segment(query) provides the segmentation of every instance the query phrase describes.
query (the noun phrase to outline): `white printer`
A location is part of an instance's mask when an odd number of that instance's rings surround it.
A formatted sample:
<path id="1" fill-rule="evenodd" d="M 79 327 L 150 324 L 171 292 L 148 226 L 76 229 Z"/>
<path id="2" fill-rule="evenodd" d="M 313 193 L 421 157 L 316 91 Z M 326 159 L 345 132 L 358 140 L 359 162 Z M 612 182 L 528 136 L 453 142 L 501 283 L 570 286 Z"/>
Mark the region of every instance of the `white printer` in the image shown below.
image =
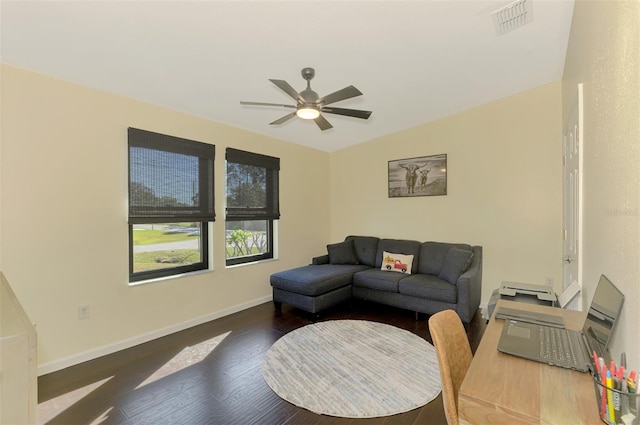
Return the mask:
<path id="1" fill-rule="evenodd" d="M 551 286 L 515 282 L 503 281 L 499 289 L 494 290 L 488 304 L 488 314 L 487 319 L 490 318 L 499 299 L 503 299 L 520 302 L 553 306 L 558 306 L 557 296 Z"/>

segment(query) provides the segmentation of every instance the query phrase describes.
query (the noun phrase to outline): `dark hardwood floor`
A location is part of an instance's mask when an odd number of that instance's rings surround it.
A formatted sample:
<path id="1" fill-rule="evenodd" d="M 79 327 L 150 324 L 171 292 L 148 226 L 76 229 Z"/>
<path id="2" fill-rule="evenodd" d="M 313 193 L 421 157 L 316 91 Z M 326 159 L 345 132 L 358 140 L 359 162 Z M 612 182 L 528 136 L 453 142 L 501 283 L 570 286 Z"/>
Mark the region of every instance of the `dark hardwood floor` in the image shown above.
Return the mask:
<path id="1" fill-rule="evenodd" d="M 270 302 L 116 353 L 40 377 L 38 381 L 39 389 L 38 424 L 147 424 L 160 425 L 239 424 L 243 425 L 258 424 L 272 425 L 279 424 L 335 424 L 339 425 L 446 424 L 441 396 L 424 407 L 402 414 L 386 417 L 366 419 L 349 419 L 318 415 L 292 405 L 274 394 L 262 378 L 261 369 L 264 354 L 275 341 L 287 332 L 316 321 L 339 319 L 360 319 L 382 322 L 409 330 L 431 342 L 426 315 L 421 315 L 417 321 L 413 312 L 368 303 L 354 302 L 353 306 L 342 305 L 325 312 L 318 318 L 286 305 L 277 313 Z M 472 351 L 476 349 L 486 325 L 478 311 L 468 330 Z"/>

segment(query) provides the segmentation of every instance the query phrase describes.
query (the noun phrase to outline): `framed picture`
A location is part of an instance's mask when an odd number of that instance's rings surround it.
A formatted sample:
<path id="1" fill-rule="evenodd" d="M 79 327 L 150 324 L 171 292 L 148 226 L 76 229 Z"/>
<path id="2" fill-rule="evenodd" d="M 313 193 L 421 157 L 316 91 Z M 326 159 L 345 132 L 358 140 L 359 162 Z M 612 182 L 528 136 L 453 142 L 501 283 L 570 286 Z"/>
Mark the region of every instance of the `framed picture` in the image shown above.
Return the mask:
<path id="1" fill-rule="evenodd" d="M 447 195 L 447 155 L 444 154 L 388 161 L 388 198 L 403 197 L 430 196 Z"/>

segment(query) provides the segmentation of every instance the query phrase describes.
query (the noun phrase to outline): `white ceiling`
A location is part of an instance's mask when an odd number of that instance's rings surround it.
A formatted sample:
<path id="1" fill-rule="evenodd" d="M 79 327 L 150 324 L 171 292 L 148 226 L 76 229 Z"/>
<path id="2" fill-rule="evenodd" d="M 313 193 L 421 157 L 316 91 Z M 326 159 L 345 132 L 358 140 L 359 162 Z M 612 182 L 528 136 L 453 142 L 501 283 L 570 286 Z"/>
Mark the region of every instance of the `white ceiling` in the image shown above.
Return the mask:
<path id="1" fill-rule="evenodd" d="M 468 0 L 378 1 L 69 1 L 1 1 L 0 6 L 1 34 L 1 58 L 2 62 L 56 77 L 329 152 L 441 118 L 558 80 L 562 77 L 574 0 L 529 0 L 534 22 L 497 37 L 490 13 L 513 1 Z M 306 88 L 299 71 L 305 66 L 317 69 L 310 86 L 321 96 L 354 84 L 365 95 L 333 104 L 332 106 L 374 111 L 368 120 L 325 114 L 335 128 L 322 132 L 313 122 L 293 119 L 277 127 L 268 124 L 291 111 L 284 108 L 240 106 L 240 100 L 293 104 L 293 100 L 267 80 L 286 79 L 297 91 Z"/>

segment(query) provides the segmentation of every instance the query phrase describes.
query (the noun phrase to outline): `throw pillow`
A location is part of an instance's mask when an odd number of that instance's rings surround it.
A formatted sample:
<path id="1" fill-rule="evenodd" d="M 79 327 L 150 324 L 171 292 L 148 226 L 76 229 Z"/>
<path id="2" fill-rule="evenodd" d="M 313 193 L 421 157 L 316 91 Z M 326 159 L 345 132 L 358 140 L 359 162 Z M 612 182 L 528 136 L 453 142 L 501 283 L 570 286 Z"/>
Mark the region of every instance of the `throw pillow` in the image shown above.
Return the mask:
<path id="1" fill-rule="evenodd" d="M 327 249 L 329 257 L 329 264 L 359 264 L 355 252 L 353 242 L 352 240 L 348 240 L 343 242 L 334 244 L 327 245 Z"/>
<path id="2" fill-rule="evenodd" d="M 389 271 L 398 272 L 406 274 L 411 274 L 412 265 L 414 257 L 414 255 L 407 255 L 383 251 L 383 258 L 381 270 L 385 271 Z"/>
<path id="3" fill-rule="evenodd" d="M 451 248 L 446 254 L 443 266 L 438 276 L 452 284 L 456 284 L 459 278 L 471 265 L 473 257 L 473 251 L 469 251 L 457 248 Z"/>

